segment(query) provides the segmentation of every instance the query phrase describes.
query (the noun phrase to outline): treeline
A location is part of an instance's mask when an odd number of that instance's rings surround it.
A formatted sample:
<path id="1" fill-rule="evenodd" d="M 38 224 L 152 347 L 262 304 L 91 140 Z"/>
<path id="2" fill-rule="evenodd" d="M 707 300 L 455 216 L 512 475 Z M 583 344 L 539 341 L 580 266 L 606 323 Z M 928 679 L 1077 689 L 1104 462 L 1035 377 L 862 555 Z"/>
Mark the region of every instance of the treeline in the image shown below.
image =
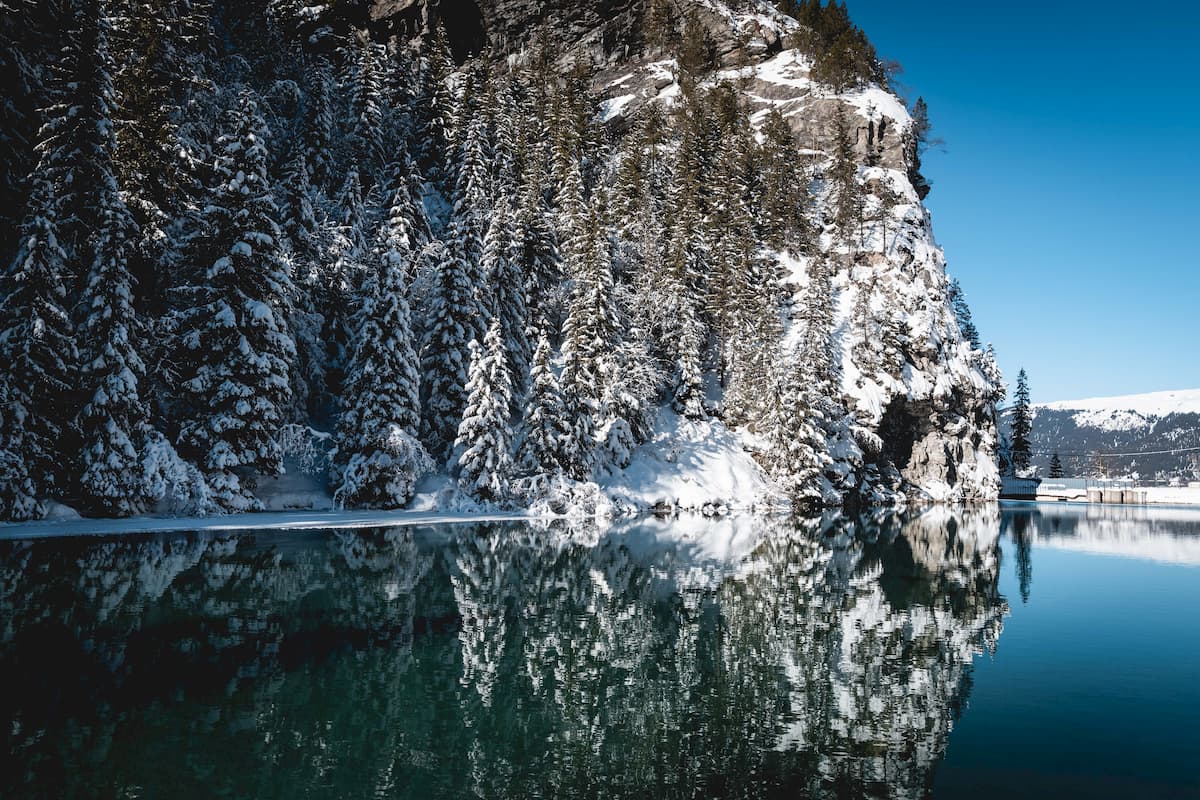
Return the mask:
<path id="1" fill-rule="evenodd" d="M 841 91 L 871 82 L 887 87 L 887 74 L 883 64 L 865 33 L 851 21 L 845 1 L 826 0 L 779 0 L 778 9 L 800 22 L 804 27 L 795 44 L 814 58 L 813 78 Z"/>
<path id="2" fill-rule="evenodd" d="M 501 54 L 485 54 L 458 71 L 440 30 L 419 46 L 351 37 L 312 53 L 289 36 L 295 4 L 210 3 L 205 0 L 68 0 L 54 5 L 62 35 L 41 46 L 5 17 L 3 54 L 44 110 L 32 150 L 14 133 L 1 142 L 9 177 L 27 157 L 20 193 L 27 198 L 13 258 L 0 286 L 0 518 L 43 516 L 48 499 L 64 499 L 89 514 L 128 515 L 155 509 L 222 511 L 258 508 L 256 480 L 281 473 L 285 459 L 332 442 L 330 489 L 347 506 L 402 507 L 423 474 L 446 469 L 474 498 L 491 503 L 532 502 L 626 465 L 665 401 L 682 414 L 754 425 L 770 445 L 761 458 L 802 503 L 831 503 L 860 480 L 845 465 L 853 423 L 841 398 L 833 332 L 832 264 L 813 258 L 799 350 L 784 347 L 778 251 L 814 251 L 815 228 L 835 222 L 817 216 L 809 189 L 818 175 L 800 160 L 785 120 L 770 114 L 756 135 L 732 88 L 692 91 L 676 115 L 651 110 L 620 143 L 602 128 L 585 67 L 559 74 L 545 49 L 535 47 L 517 67 Z M 864 209 L 845 150 L 832 159 L 841 215 Z M 722 403 L 709 404 L 711 382 L 723 386 Z"/>

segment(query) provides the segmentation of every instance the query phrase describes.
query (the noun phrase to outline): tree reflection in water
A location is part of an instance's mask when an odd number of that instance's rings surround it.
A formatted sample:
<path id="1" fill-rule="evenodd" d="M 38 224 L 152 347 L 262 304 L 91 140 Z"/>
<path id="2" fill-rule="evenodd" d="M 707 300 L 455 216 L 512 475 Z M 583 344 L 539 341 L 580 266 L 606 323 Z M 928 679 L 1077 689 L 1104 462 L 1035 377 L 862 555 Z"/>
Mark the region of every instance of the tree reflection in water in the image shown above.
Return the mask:
<path id="1" fill-rule="evenodd" d="M 986 510 L 967 514 L 936 511 L 914 519 L 649 521 L 598 531 L 509 524 L 323 533 L 196 535 L 0 544 L 0 668 L 7 681 L 0 712 L 8 721 L 0 754 L 0 796 L 448 797 L 603 796 L 715 797 L 924 795 L 968 694 L 973 656 L 994 649 L 1008 606 L 998 592 L 1000 513 Z"/>

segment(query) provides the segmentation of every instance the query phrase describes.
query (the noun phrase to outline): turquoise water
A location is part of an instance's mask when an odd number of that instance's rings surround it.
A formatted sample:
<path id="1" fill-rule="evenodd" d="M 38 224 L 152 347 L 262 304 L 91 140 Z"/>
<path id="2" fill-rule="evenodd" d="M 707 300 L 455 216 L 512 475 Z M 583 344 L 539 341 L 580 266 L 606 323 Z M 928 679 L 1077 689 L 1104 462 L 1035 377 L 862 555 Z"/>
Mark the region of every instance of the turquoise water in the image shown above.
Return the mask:
<path id="1" fill-rule="evenodd" d="M 347 531 L 203 533 L 0 542 L 0 797 L 205 798 L 657 797 L 1199 797 L 1200 512 L 1007 505 L 969 513 L 936 511 L 913 519 L 646 521 L 599 530 L 508 524 Z"/>

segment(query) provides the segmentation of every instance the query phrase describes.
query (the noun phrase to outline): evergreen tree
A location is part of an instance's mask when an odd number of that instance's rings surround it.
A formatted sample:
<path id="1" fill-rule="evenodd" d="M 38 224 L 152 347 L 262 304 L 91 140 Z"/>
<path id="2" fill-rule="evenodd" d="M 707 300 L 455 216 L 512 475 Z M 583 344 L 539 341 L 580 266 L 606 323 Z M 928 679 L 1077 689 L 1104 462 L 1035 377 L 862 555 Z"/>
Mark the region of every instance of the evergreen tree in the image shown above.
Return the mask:
<path id="1" fill-rule="evenodd" d="M 951 283 L 949 290 L 949 299 L 960 329 L 964 337 L 974 350 L 981 350 L 982 348 L 978 330 L 974 324 L 970 310 L 958 280 L 954 279 Z"/>
<path id="2" fill-rule="evenodd" d="M 148 411 L 140 396 L 145 370 L 138 349 L 142 342 L 141 327 L 134 306 L 134 279 L 128 266 L 138 238 L 138 229 L 120 193 L 112 157 L 117 145 L 112 122 L 115 94 L 109 77 L 103 73 L 97 77 L 101 118 L 110 122 L 102 131 L 108 143 L 96 151 L 95 172 L 103 182 L 97 187 L 99 221 L 92 265 L 81 303 L 83 315 L 82 334 L 87 352 L 82 371 L 82 384 L 91 397 L 82 410 L 78 424 L 82 440 L 80 489 L 86 508 L 108 515 L 125 516 L 145 511 L 149 497 L 143 476 L 141 448 L 147 439 Z M 104 34 L 96 38 L 96 63 L 103 69 L 111 63 Z"/>
<path id="3" fill-rule="evenodd" d="M 414 100 L 415 127 L 418 133 L 414 141 L 414 156 L 422 173 L 428 177 L 443 196 L 449 196 L 453 186 L 453 170 L 447 168 L 446 157 L 452 149 L 455 138 L 455 98 L 449 81 L 455 69 L 444 27 L 440 19 L 435 22 L 432 34 L 421 49 L 418 73 L 418 86 Z"/>
<path id="4" fill-rule="evenodd" d="M 812 200 L 806 168 L 796 157 L 796 141 L 789 125 L 777 110 L 771 110 L 763 122 L 761 130 L 763 138 L 761 149 L 756 155 L 758 162 L 756 166 L 762 177 L 762 208 L 758 216 L 761 235 L 769 247 L 778 250 L 789 244 L 802 251 L 810 249 L 815 238 L 808 215 Z"/>
<path id="5" fill-rule="evenodd" d="M 482 346 L 476 341 L 471 342 L 470 380 L 466 388 L 467 399 L 455 442 L 455 470 L 459 485 L 477 499 L 486 502 L 501 503 L 509 498 L 509 480 L 513 470 L 511 445 L 512 435 L 510 421 L 512 401 L 510 379 L 500 323 L 493 319 Z"/>
<path id="6" fill-rule="evenodd" d="M 1014 395 L 1010 437 L 1010 457 L 1013 474 L 1018 476 L 1027 472 L 1031 464 L 1031 452 L 1032 414 L 1027 374 L 1023 368 L 1018 374 L 1017 385 Z"/>
<path id="7" fill-rule="evenodd" d="M 367 38 L 359 43 L 353 57 L 354 71 L 351 83 L 352 87 L 350 109 L 351 117 L 350 134 L 352 162 L 356 169 L 373 187 L 375 176 L 386 162 L 385 143 L 382 55 L 380 47 Z"/>
<path id="8" fill-rule="evenodd" d="M 77 448 L 77 433 L 73 424 L 78 389 L 77 346 L 67 304 L 81 283 L 81 265 L 93 263 L 98 243 L 107 240 L 94 234 L 103 228 L 114 233 L 101 200 L 113 203 L 113 90 L 108 18 L 103 4 L 92 0 L 75 9 L 70 31 L 49 85 L 51 96 L 37 145 L 38 163 L 29 179 L 30 199 L 17 256 L 7 272 L 0 296 L 0 399 L 5 403 L 0 428 L 0 512 L 11 518 L 34 518 L 45 512 L 43 500 L 70 488 L 71 471 L 62 469 Z"/>
<path id="9" fill-rule="evenodd" d="M 867 283 L 860 283 L 857 287 L 857 293 L 852 315 L 856 335 L 851 353 L 853 362 L 859 373 L 859 382 L 860 386 L 868 380 L 875 378 L 882 368 L 877 349 L 879 344 L 871 302 L 875 287 L 874 281 Z"/>
<path id="10" fill-rule="evenodd" d="M 880 253 L 885 256 L 889 255 L 888 228 L 890 222 L 893 218 L 896 206 L 900 203 L 901 197 L 892 186 L 890 178 L 885 176 L 878 184 L 876 191 L 875 217 L 881 228 L 880 247 Z"/>
<path id="11" fill-rule="evenodd" d="M 49 138 L 42 139 L 39 164 L 30 180 L 31 195 L 28 214 L 22 231 L 20 252 L 4 276 L 0 300 L 0 518 L 19 520 L 39 518 L 45 513 L 44 499 L 63 489 L 64 439 L 68 439 L 69 399 L 74 393 L 77 355 L 74 334 L 66 308 L 67 294 L 62 277 L 68 275 L 67 254 L 59 243 L 56 201 L 61 189 L 56 161 L 61 156 Z M 53 123 L 47 123 L 46 131 L 54 131 Z"/>
<path id="12" fill-rule="evenodd" d="M 562 388 L 572 428 L 564 443 L 566 466 L 572 477 L 582 480 L 590 476 L 595 456 L 595 435 L 601 420 L 602 402 L 616 368 L 613 356 L 617 350 L 619 323 L 614 305 L 610 250 L 601 207 L 598 197 L 585 221 L 580 242 L 570 252 L 577 263 L 567 271 L 575 277 L 567 319 L 564 328 Z"/>
<path id="13" fill-rule="evenodd" d="M 297 293 L 289 314 L 297 353 L 292 377 L 293 419 L 320 418 L 329 402 L 325 370 L 325 345 L 322 338 L 327 323 L 319 299 L 327 289 L 322 268 L 322 261 L 327 244 L 323 240 L 323 231 L 315 215 L 308 165 L 301 147 L 285 168 L 282 191 L 281 230 L 287 247 L 283 256 Z"/>
<path id="14" fill-rule="evenodd" d="M 261 507 L 250 491 L 253 473 L 276 475 L 281 468 L 281 452 L 277 437 L 290 401 L 290 372 L 296 349 L 280 303 L 294 291 L 279 252 L 277 214 L 267 173 L 269 133 L 250 89 L 241 90 L 236 107 L 224 115 L 209 194 L 193 238 L 191 256 L 199 281 L 179 291 L 177 364 L 183 373 L 179 386 L 189 412 L 180 434 L 181 451 L 202 467 L 218 505 L 230 510 Z"/>
<path id="15" fill-rule="evenodd" d="M 462 417 L 470 359 L 469 343 L 479 337 L 478 323 L 485 316 L 477 294 L 476 268 L 467 261 L 461 238 L 456 238 L 448 247 L 436 242 L 432 249 L 437 262 L 435 280 L 429 303 L 421 350 L 423 405 L 423 437 L 433 456 L 443 462 L 449 457 L 457 426 Z"/>
<path id="16" fill-rule="evenodd" d="M 565 143 L 561 143 L 555 153 L 556 170 L 563 175 L 556 194 L 557 220 L 557 236 L 564 266 L 578 264 L 584 257 L 582 252 L 586 247 L 584 230 L 587 212 L 582 164 Z M 567 270 L 567 277 L 575 277 Z M 567 137 L 560 137 L 564 142 Z"/>
<path id="17" fill-rule="evenodd" d="M 419 479 L 434 468 L 433 461 L 417 437 L 420 424 L 419 384 L 420 374 L 413 338 L 407 292 L 413 254 L 411 221 L 398 212 L 392 214 L 384 228 L 376 273 L 362 286 L 354 353 L 349 365 L 338 432 L 337 464 L 340 473 L 334 496 L 341 505 L 380 508 L 400 508 L 409 502 Z M 403 203 L 393 204 L 394 213 Z"/>
<path id="18" fill-rule="evenodd" d="M 530 389 L 524 404 L 517 455 L 517 465 L 522 473 L 539 482 L 561 471 L 565 465 L 563 442 L 570 432 L 559 382 L 551 366 L 551 344 L 545 333 L 541 331 L 533 357 L 530 375 Z"/>
<path id="19" fill-rule="evenodd" d="M 325 377 L 326 390 L 333 398 L 340 397 L 345 371 L 353 344 L 351 340 L 355 323 L 351 312 L 367 271 L 366 264 L 370 257 L 370 221 L 358 172 L 351 168 L 345 179 L 337 201 L 324 209 L 324 230 L 321 237 L 326 246 L 320 277 L 325 286 L 323 303 L 317 307 L 324 321 Z"/>
<path id="20" fill-rule="evenodd" d="M 819 405 L 819 390 L 814 388 L 809 377 L 794 367 L 784 367 L 784 376 L 774 386 L 773 412 L 769 420 L 768 439 L 770 450 L 768 463 L 777 482 L 787 494 L 796 512 L 812 511 L 824 505 L 824 472 L 831 462 L 827 449 L 827 442 L 821 423 Z"/>
<path id="21" fill-rule="evenodd" d="M 707 332 L 700 316 L 699 277 L 704 261 L 704 244 L 692 234 L 700 228 L 694 205 L 689 203 L 677 218 L 678 224 L 672 232 L 670 247 L 661 277 L 662 284 L 653 295 L 659 302 L 657 311 L 661 316 L 662 342 L 672 362 L 671 391 L 672 406 L 677 412 L 694 419 L 704 417 L 703 395 L 702 358 Z"/>
<path id="22" fill-rule="evenodd" d="M 308 73 L 309 79 L 304 124 L 301 135 L 304 158 L 312 185 L 319 190 L 333 191 L 330 182 L 333 168 L 334 104 L 335 81 L 332 67 L 324 54 L 312 55 Z"/>
<path id="23" fill-rule="evenodd" d="M 1058 453 L 1056 451 L 1052 456 L 1049 469 L 1048 477 L 1053 478 L 1064 478 L 1064 471 L 1062 463 Z"/>
<path id="24" fill-rule="evenodd" d="M 840 103 L 836 107 L 834 119 L 834 150 L 832 164 L 829 171 L 829 179 L 832 189 L 834 205 L 834 219 L 841 239 L 847 243 L 853 242 L 856 235 L 861 239 L 861 227 L 864 210 L 863 192 L 857 178 L 858 165 L 848 117 L 844 105 Z"/>
<path id="25" fill-rule="evenodd" d="M 931 191 L 931 185 L 921 172 L 922 162 L 922 157 L 930 144 L 931 126 L 928 114 L 928 106 L 923 97 L 919 97 L 911 110 L 912 123 L 907 153 L 908 169 L 908 177 L 920 200 L 924 201 Z"/>
<path id="26" fill-rule="evenodd" d="M 124 200 L 140 232 L 128 264 L 139 290 L 141 311 L 159 314 L 165 310 L 160 300 L 169 282 L 169 268 L 176 257 L 172 224 L 186 211 L 191 195 L 188 161 L 192 156 L 182 125 L 184 101 L 203 71 L 193 51 L 200 43 L 184 39 L 182 15 L 187 5 L 173 0 L 110 0 L 109 10 L 114 22 L 112 40 L 113 84 L 120 106 L 113 118 L 117 141 L 113 157 Z"/>
<path id="27" fill-rule="evenodd" d="M 491 211 L 492 184 L 490 171 L 491 155 L 487 135 L 486 119 L 483 114 L 476 114 L 466 120 L 461 142 L 456 152 L 457 176 L 453 196 L 453 213 L 456 224 L 453 233 L 461 238 L 465 255 L 474 262 L 478 263 Z"/>
<path id="28" fill-rule="evenodd" d="M 552 221 L 552 212 L 546 197 L 544 164 L 534 157 L 525 171 L 516 216 L 513 235 L 518 247 L 516 256 L 518 272 L 524 276 L 527 311 L 531 325 L 543 330 L 554 328 L 559 316 L 558 293 L 562 278 L 562 267 Z"/>
<path id="29" fill-rule="evenodd" d="M 529 322 L 525 296 L 524 277 L 520 271 L 516 237 L 509 205 L 506 198 L 500 197 L 497 202 L 484 242 L 481 269 L 490 287 L 490 295 L 495 316 L 500 325 L 510 374 L 514 383 L 514 396 L 524 396 L 523 383 L 528 372 L 531 356 L 527 328 Z"/>
<path id="30" fill-rule="evenodd" d="M 43 54 L 48 48 L 33 21 L 37 7 L 31 0 L 0 0 L 0 118 L 4 118 L 4 125 L 0 127 L 0 242 L 15 242 L 28 189 L 27 179 L 36 161 L 34 149 L 39 126 L 38 109 L 46 105 L 45 64 L 48 60 Z M 11 252 L 6 248 L 0 254 L 0 258 L 6 263 Z"/>

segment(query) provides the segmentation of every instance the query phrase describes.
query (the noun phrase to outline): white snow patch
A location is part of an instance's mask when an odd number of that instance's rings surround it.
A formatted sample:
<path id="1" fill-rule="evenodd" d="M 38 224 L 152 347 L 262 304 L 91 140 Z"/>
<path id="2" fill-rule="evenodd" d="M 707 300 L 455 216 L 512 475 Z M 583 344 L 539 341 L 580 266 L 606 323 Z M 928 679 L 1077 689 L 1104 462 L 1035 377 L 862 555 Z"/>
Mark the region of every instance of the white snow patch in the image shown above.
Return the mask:
<path id="1" fill-rule="evenodd" d="M 636 450 L 632 461 L 627 468 L 600 482 L 601 488 L 615 503 L 647 510 L 659 505 L 681 510 L 703 510 L 711 513 L 783 504 L 774 488 L 744 446 L 743 439 L 720 422 L 713 420 L 688 420 L 665 408 L 661 411 L 653 437 Z"/>
<path id="2" fill-rule="evenodd" d="M 601 118 L 602 122 L 606 123 L 622 115 L 623 111 L 632 101 L 636 99 L 637 95 L 631 93 L 604 100 L 601 105 Z"/>

